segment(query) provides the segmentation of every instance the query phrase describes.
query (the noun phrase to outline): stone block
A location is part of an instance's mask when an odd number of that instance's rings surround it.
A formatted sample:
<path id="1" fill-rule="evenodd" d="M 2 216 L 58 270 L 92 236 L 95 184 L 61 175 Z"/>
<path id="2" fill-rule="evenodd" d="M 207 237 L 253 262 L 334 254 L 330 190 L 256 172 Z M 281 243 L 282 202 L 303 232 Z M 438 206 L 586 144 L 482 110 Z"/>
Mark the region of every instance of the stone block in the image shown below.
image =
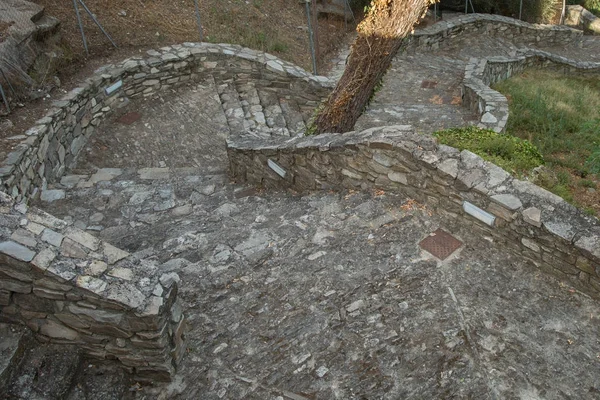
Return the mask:
<path id="1" fill-rule="evenodd" d="M 0 289 L 0 306 L 7 306 L 10 304 L 11 298 L 12 293 L 10 291 L 2 289 L 1 291 Z"/>
<path id="2" fill-rule="evenodd" d="M 50 319 L 47 319 L 39 324 L 39 333 L 51 338 L 58 339 L 65 339 L 71 341 L 76 341 L 79 337 L 79 333 L 76 331 L 60 323 Z"/>
<path id="3" fill-rule="evenodd" d="M 22 282 L 17 280 L 10 279 L 6 275 L 0 274 L 0 290 L 26 294 L 31 293 L 32 289 L 31 283 Z"/>
<path id="4" fill-rule="evenodd" d="M 32 260 L 35 256 L 35 252 L 24 246 L 20 244 L 11 241 L 0 242 L 0 253 L 2 253 L 21 261 L 28 262 Z"/>

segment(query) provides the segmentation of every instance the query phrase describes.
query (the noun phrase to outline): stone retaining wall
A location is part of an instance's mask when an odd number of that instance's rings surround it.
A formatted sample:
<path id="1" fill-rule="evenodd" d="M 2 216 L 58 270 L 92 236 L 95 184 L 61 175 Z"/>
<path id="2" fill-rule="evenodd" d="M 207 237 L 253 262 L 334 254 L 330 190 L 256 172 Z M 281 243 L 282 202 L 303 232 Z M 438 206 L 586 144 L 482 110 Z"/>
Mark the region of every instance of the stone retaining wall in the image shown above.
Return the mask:
<path id="1" fill-rule="evenodd" d="M 78 154 L 100 123 L 132 99 L 151 96 L 158 91 L 166 90 L 190 82 L 214 78 L 217 83 L 231 81 L 242 82 L 253 81 L 258 88 L 265 87 L 276 88 L 281 96 L 292 96 L 302 106 L 314 109 L 334 85 L 325 77 L 313 76 L 298 67 L 278 59 L 271 55 L 232 45 L 185 43 L 186 44 L 148 51 L 146 58 L 130 58 L 119 64 L 107 66 L 100 69 L 80 87 L 71 91 L 62 99 L 53 103 L 53 108 L 29 130 L 25 132 L 25 139 L 11 152 L 0 166 L 0 187 L 18 201 L 34 196 L 47 182 L 53 182 L 60 178 L 69 167 L 73 166 Z"/>
<path id="2" fill-rule="evenodd" d="M 475 37 L 482 35 L 499 36 L 516 44 L 529 44 L 533 43 L 551 45 L 566 45 L 577 42 L 582 36 L 582 31 L 563 26 L 552 25 L 532 24 L 504 16 L 485 14 L 469 14 L 446 21 L 442 21 L 424 29 L 417 31 L 407 40 L 407 51 L 435 50 L 443 47 L 458 36 L 466 35 Z"/>
<path id="3" fill-rule="evenodd" d="M 566 75 L 600 74 L 600 63 L 584 62 L 578 62 L 540 50 L 528 49 L 518 51 L 518 56 L 513 58 L 501 57 L 493 57 L 485 59 L 472 58 L 466 66 L 462 89 L 463 95 L 463 105 L 480 115 L 479 127 L 493 130 L 499 133 L 505 131 L 509 115 L 509 108 L 508 101 L 504 95 L 494 90 L 490 86 L 520 73 L 529 68 L 539 68 L 553 70 Z"/>
<path id="4" fill-rule="evenodd" d="M 366 189 L 377 188 L 400 193 L 426 204 L 446 218 L 460 218 L 462 224 L 469 224 L 492 236 L 507 249 L 530 259 L 540 268 L 560 277 L 576 287 L 596 297 L 600 297 L 600 222 L 594 218 L 587 216 L 557 196 L 529 182 L 514 179 L 507 172 L 472 153 L 437 144 L 431 136 L 415 134 L 410 126 L 391 126 L 341 134 L 330 134 L 287 140 L 271 141 L 237 138 L 228 142 L 231 175 L 237 182 L 248 182 L 270 188 L 292 188 L 298 191 L 341 189 Z M 462 207 L 466 201 L 495 216 L 495 221 L 489 226 L 466 214 Z M 282 178 L 269 164 L 269 160 L 281 168 Z"/>
<path id="5" fill-rule="evenodd" d="M 160 267 L 147 260 L 139 259 L 38 209 L 28 208 L 22 203 L 16 206 L 10 197 L 0 191 L 0 321 L 25 324 L 35 332 L 40 341 L 78 345 L 86 355 L 97 358 L 117 360 L 140 380 L 169 381 L 185 350 L 183 340 L 185 321 L 177 297 L 178 274 L 162 273 Z"/>

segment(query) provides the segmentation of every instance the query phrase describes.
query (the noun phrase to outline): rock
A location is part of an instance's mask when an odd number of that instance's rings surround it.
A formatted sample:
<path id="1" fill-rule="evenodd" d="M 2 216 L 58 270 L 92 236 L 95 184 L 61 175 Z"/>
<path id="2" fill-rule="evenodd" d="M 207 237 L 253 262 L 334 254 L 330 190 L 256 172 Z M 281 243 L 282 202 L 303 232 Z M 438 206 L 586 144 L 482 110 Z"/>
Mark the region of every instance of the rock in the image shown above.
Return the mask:
<path id="1" fill-rule="evenodd" d="M 53 246 L 60 247 L 65 236 L 62 234 L 52 230 L 53 229 L 47 228 L 42 232 L 42 236 L 41 238 L 44 242 L 49 243 Z"/>
<path id="2" fill-rule="evenodd" d="M 77 340 L 79 336 L 78 332 L 63 325 L 50 319 L 46 319 L 40 327 L 40 333 L 46 336 L 53 338 L 60 339 L 64 339 L 72 341 Z"/>
<path id="3" fill-rule="evenodd" d="M 481 122 L 488 124 L 493 124 L 498 122 L 498 120 L 494 115 L 489 112 L 485 112 L 481 118 Z"/>
<path id="4" fill-rule="evenodd" d="M 135 286 L 125 283 L 118 283 L 112 282 L 108 287 L 106 293 L 106 297 L 109 299 L 128 306 L 134 309 L 142 305 L 145 299 L 144 294 L 138 290 Z"/>
<path id="5" fill-rule="evenodd" d="M 521 212 L 523 216 L 524 221 L 528 223 L 537 227 L 541 227 L 541 210 L 535 207 L 531 207 Z"/>
<path id="6" fill-rule="evenodd" d="M 11 241 L 8 241 L 0 243 L 0 253 L 8 255 L 16 259 L 21 261 L 28 262 L 32 260 L 35 256 L 35 252 L 17 243 Z"/>
<path id="7" fill-rule="evenodd" d="M 95 277 L 82 275 L 78 277 L 76 281 L 76 285 L 81 288 L 92 292 L 98 294 L 100 294 L 106 289 L 107 283 L 104 281 Z"/>
<path id="8" fill-rule="evenodd" d="M 151 180 L 168 179 L 170 174 L 168 168 L 143 168 L 137 171 L 141 179 L 147 180 Z"/>
<path id="9" fill-rule="evenodd" d="M 40 198 L 43 201 L 48 202 L 52 202 L 63 199 L 67 196 L 64 190 L 56 189 L 53 190 L 42 190 Z"/>
<path id="10" fill-rule="evenodd" d="M 391 181 L 403 184 L 403 185 L 407 185 L 408 183 L 406 174 L 398 172 L 388 172 L 388 177 Z"/>
<path id="11" fill-rule="evenodd" d="M 510 210 L 514 211 L 522 207 L 522 203 L 520 199 L 513 195 L 509 194 L 499 194 L 491 196 L 491 199 L 497 203 L 505 207 Z"/>
<path id="12" fill-rule="evenodd" d="M 117 248 L 108 243 L 103 243 L 103 252 L 107 259 L 109 266 L 129 256 L 130 254 L 127 252 Z"/>

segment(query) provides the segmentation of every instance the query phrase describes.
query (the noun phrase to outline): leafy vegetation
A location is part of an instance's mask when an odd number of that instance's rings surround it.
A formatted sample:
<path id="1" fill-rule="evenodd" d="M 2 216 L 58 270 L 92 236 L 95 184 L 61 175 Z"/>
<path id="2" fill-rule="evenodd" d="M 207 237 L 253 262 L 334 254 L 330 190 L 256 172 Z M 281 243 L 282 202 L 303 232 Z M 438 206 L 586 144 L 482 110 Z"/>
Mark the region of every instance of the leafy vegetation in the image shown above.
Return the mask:
<path id="1" fill-rule="evenodd" d="M 527 173 L 544 162 L 542 155 L 536 147 L 528 141 L 510 135 L 498 134 L 493 131 L 472 127 L 450 129 L 434 133 L 434 136 L 438 138 L 439 142 L 462 150 L 466 149 L 514 174 L 522 175 Z"/>
<path id="2" fill-rule="evenodd" d="M 600 76 L 565 76 L 552 71 L 530 70 L 523 74 L 509 79 L 494 86 L 495 89 L 506 95 L 509 100 L 509 109 L 510 115 L 507 127 L 507 133 L 531 141 L 543 154 L 547 167 L 536 176 L 536 183 L 562 197 L 584 208 L 600 210 L 600 195 L 595 191 L 600 182 Z"/>

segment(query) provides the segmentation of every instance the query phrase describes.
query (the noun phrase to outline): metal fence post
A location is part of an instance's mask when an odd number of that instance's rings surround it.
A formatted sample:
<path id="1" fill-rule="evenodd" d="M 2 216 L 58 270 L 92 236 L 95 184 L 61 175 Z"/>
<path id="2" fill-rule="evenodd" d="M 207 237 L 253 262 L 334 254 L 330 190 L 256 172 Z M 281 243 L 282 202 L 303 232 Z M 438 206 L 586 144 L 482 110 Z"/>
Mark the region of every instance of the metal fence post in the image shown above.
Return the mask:
<path id="1" fill-rule="evenodd" d="M 201 23 L 201 19 L 199 7 L 198 2 L 198 0 L 194 0 L 195 6 L 195 10 L 198 28 L 199 32 L 200 40 L 201 43 L 203 40 L 203 29 Z"/>
<path id="2" fill-rule="evenodd" d="M 309 41 L 312 60 L 313 72 L 314 75 L 317 75 L 317 66 L 315 50 L 314 41 L 313 30 L 311 20 L 311 15 L 310 6 L 311 0 L 305 0 L 307 20 L 308 25 L 309 37 Z"/>
<path id="3" fill-rule="evenodd" d="M 81 19 L 77 2 L 77 0 L 73 0 L 73 3 L 78 23 L 82 38 L 84 47 L 86 54 L 89 54 L 89 52 L 83 26 Z"/>
<path id="4" fill-rule="evenodd" d="M 105 31 L 103 27 L 100 23 L 96 18 L 94 14 L 90 11 L 86 5 L 83 0 L 79 0 L 80 3 L 93 21 L 98 27 L 104 35 L 108 38 L 112 45 L 116 48 L 118 47 L 109 34 Z"/>
<path id="5" fill-rule="evenodd" d="M 8 113 L 12 112 L 11 111 L 10 108 L 9 103 L 5 95 L 2 85 L 0 83 L 0 95 L 2 98 L 3 102 L 4 102 Z"/>
<path id="6" fill-rule="evenodd" d="M 520 1 L 519 16 L 519 20 L 522 20 L 522 12 L 523 4 L 523 0 Z"/>

